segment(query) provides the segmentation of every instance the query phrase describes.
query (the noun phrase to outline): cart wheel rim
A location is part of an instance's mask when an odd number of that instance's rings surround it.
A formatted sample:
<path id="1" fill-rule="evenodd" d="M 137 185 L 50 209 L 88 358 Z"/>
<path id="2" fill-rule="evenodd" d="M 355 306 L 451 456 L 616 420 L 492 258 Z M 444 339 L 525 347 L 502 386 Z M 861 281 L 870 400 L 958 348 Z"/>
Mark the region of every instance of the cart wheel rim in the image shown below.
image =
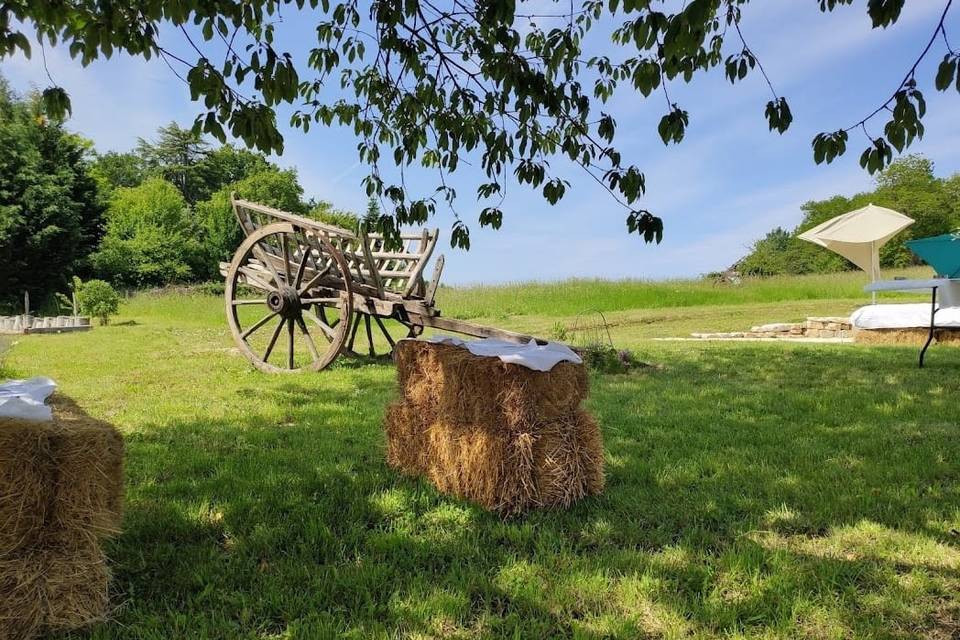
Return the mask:
<path id="1" fill-rule="evenodd" d="M 311 234 L 289 223 L 283 222 L 261 227 L 250 234 L 236 251 L 226 276 L 225 301 L 227 320 L 237 348 L 257 369 L 272 373 L 285 373 L 324 369 L 338 356 L 347 338 L 353 306 L 352 285 L 347 263 L 341 252 L 323 234 Z M 316 309 L 336 310 L 340 321 L 330 323 L 325 312 L 317 314 Z M 257 292 L 249 296 L 241 296 L 241 286 L 247 286 Z M 267 340 L 266 348 L 253 340 Z M 255 309 L 251 314 L 240 309 Z"/>

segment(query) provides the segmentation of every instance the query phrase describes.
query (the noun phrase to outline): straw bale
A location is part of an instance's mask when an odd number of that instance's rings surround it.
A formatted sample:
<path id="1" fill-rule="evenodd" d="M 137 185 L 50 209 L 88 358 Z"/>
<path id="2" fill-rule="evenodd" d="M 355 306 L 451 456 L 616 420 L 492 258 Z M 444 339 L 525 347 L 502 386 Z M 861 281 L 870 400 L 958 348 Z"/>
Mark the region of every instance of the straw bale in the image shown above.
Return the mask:
<path id="1" fill-rule="evenodd" d="M 395 402 L 388 406 L 385 418 L 384 427 L 387 438 L 387 446 L 386 457 L 389 465 L 408 475 L 419 475 L 426 472 L 427 446 L 427 437 L 426 426 L 421 417 L 407 402 Z"/>
<path id="2" fill-rule="evenodd" d="M 541 504 L 548 507 L 567 507 L 586 496 L 599 494 L 606 484 L 603 472 L 603 445 L 599 427 L 591 416 L 583 410 L 548 425 L 540 432 L 535 451 L 534 468 L 537 474 L 536 484 L 539 488 Z"/>
<path id="3" fill-rule="evenodd" d="M 35 545 L 60 546 L 79 544 L 84 538 L 95 539 L 119 532 L 122 515 L 123 483 L 123 442 L 121 436 L 111 425 L 88 416 L 68 399 L 56 395 L 50 402 L 54 410 L 54 419 L 51 423 L 0 418 L 0 555 Z"/>
<path id="4" fill-rule="evenodd" d="M 44 619 L 45 583 L 44 578 L 45 564 L 41 561 L 42 554 L 31 554 L 24 558 L 11 555 L 0 556 L 0 637 L 12 640 L 25 640 L 39 635 Z"/>
<path id="5" fill-rule="evenodd" d="M 541 422 L 530 425 L 530 431 L 519 432 L 504 428 L 492 428 L 482 425 L 465 425 L 439 420 L 425 426 L 415 413 L 401 402 L 392 406 L 387 416 L 388 463 L 407 475 L 425 475 L 440 492 L 470 500 L 488 509 L 505 514 L 516 514 L 535 508 L 567 507 L 583 497 L 600 493 L 604 487 L 602 441 L 598 425 L 585 411 L 577 410 L 552 422 Z M 410 420 L 406 425 L 397 425 L 402 420 Z"/>
<path id="6" fill-rule="evenodd" d="M 79 549 L 48 551 L 46 559 L 46 609 L 45 626 L 52 630 L 67 630 L 80 628 L 104 620 L 108 612 L 110 574 L 105 557 L 99 546 L 95 543 Z"/>
<path id="7" fill-rule="evenodd" d="M 853 333 L 854 342 L 868 344 L 896 344 L 922 346 L 926 341 L 929 335 L 929 328 L 910 328 L 908 329 L 856 329 Z M 938 344 L 960 344 L 960 329 L 936 329 L 934 333 L 934 342 Z"/>
<path id="8" fill-rule="evenodd" d="M 51 447 L 54 456 L 57 479 L 50 529 L 59 532 L 70 540 L 82 535 L 100 538 L 118 533 L 122 522 L 124 444 L 121 436 L 111 425 L 88 416 L 71 402 L 58 399 L 54 404 L 56 418 L 51 435 Z"/>
<path id="9" fill-rule="evenodd" d="M 0 419 L 0 638 L 28 639 L 49 631 L 76 629 L 103 618 L 107 614 L 109 574 L 105 558 L 98 544 L 103 537 L 118 532 L 122 515 L 123 441 L 110 424 L 90 418 L 69 399 L 56 395 L 50 401 L 55 413 L 52 423 Z"/>
<path id="10" fill-rule="evenodd" d="M 489 509 L 496 509 L 502 500 L 500 494 L 501 481 L 505 470 L 505 456 L 509 444 L 508 433 L 474 427 L 460 428 L 448 423 L 436 422 L 427 428 L 427 446 L 428 458 L 426 475 L 440 492 L 472 500 Z"/>
<path id="11" fill-rule="evenodd" d="M 0 422 L 0 557 L 4 557 L 13 552 L 36 543 L 45 527 L 53 500 L 55 480 L 49 440 L 46 429 L 38 428 L 35 422 L 5 420 Z"/>
<path id="12" fill-rule="evenodd" d="M 497 358 L 477 356 L 460 347 L 416 341 L 401 341 L 395 351 L 399 382 L 405 398 L 420 411 L 428 414 L 427 423 L 437 416 L 463 423 L 494 425 L 520 429 L 534 420 L 553 419 L 575 410 L 588 394 L 588 380 L 584 366 L 566 362 L 557 363 L 550 372 L 538 372 L 519 365 L 505 363 Z"/>
<path id="13" fill-rule="evenodd" d="M 442 493 L 458 496 L 505 515 L 521 513 L 534 508 L 566 507 L 583 497 L 599 493 L 604 487 L 602 438 L 597 423 L 579 406 L 589 390 L 584 366 L 560 362 L 548 372 L 539 372 L 491 358 L 473 355 L 468 350 L 450 345 L 406 341 L 399 343 L 395 353 L 402 398 L 387 408 L 384 424 L 387 441 L 386 457 L 389 465 L 408 475 L 427 477 Z"/>
<path id="14" fill-rule="evenodd" d="M 108 612 L 108 595 L 109 573 L 104 556 L 96 544 L 92 543 L 79 548 L 33 550 L 0 559 L 0 637 L 27 640 L 46 632 L 73 630 L 104 619 Z"/>

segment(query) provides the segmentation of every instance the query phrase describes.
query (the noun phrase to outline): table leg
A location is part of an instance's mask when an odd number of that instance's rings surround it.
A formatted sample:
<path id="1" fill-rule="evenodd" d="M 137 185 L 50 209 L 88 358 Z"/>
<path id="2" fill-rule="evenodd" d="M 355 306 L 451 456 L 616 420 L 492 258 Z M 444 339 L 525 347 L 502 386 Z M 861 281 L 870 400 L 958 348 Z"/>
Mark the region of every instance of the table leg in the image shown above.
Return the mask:
<path id="1" fill-rule="evenodd" d="M 936 299 L 937 301 L 937 287 L 932 287 L 931 304 L 931 311 L 929 333 L 928 337 L 920 353 L 919 360 L 919 367 L 922 368 L 924 363 L 924 356 L 934 337 L 935 327 Z"/>

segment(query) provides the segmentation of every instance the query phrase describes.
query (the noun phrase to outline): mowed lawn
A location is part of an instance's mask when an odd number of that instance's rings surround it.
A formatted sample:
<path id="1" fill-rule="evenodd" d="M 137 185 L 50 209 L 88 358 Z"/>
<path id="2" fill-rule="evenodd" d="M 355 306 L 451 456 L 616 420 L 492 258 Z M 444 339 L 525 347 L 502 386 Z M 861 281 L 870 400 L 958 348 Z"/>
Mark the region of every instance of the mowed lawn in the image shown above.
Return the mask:
<path id="1" fill-rule="evenodd" d="M 852 277 L 822 298 L 766 299 L 740 290 L 723 298 L 639 307 L 640 294 L 617 296 L 613 284 L 588 300 L 577 282 L 504 291 L 444 289 L 440 299 L 446 315 L 469 316 L 523 331 L 571 325 L 591 305 L 613 318 L 612 339 L 657 366 L 626 375 L 594 375 L 589 406 L 603 427 L 608 489 L 565 512 L 545 512 L 505 521 L 461 501 L 439 495 L 425 482 L 400 477 L 385 465 L 381 422 L 386 404 L 396 392 L 392 366 L 345 361 L 317 375 L 271 376 L 258 372 L 233 352 L 218 297 L 195 295 L 139 296 L 128 303 L 114 325 L 82 334 L 20 337 L 3 358 L 0 376 L 49 375 L 88 412 L 118 425 L 127 441 L 127 511 L 123 534 L 107 546 L 115 575 L 113 620 L 91 632 L 94 638 L 749 638 L 957 638 L 960 628 L 960 348 L 932 347 L 925 370 L 916 369 L 916 348 L 754 343 L 661 342 L 649 338 L 851 311 L 864 299 Z M 528 314 L 515 302 L 529 293 Z"/>

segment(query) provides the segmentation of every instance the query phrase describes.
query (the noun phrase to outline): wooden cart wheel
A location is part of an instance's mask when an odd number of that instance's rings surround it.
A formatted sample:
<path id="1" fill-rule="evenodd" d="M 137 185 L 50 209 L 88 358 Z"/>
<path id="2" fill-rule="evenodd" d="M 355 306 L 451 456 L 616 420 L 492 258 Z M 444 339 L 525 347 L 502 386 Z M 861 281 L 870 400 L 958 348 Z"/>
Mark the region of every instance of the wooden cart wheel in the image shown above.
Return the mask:
<path id="1" fill-rule="evenodd" d="M 353 307 L 351 278 L 346 261 L 341 252 L 324 236 L 310 235 L 286 221 L 261 227 L 250 234 L 237 250 L 227 272 L 225 290 L 227 320 L 237 347 L 260 370 L 273 373 L 323 369 L 337 357 L 347 339 Z"/>
<path id="2" fill-rule="evenodd" d="M 374 314 L 355 311 L 350 332 L 350 336 L 345 348 L 345 352 L 356 357 L 366 357 L 381 359 L 390 359 L 396 343 L 399 339 L 419 336 L 423 331 L 423 327 L 405 320 L 394 318 L 382 318 Z M 365 337 L 360 336 L 358 345 L 358 336 L 362 326 Z"/>

